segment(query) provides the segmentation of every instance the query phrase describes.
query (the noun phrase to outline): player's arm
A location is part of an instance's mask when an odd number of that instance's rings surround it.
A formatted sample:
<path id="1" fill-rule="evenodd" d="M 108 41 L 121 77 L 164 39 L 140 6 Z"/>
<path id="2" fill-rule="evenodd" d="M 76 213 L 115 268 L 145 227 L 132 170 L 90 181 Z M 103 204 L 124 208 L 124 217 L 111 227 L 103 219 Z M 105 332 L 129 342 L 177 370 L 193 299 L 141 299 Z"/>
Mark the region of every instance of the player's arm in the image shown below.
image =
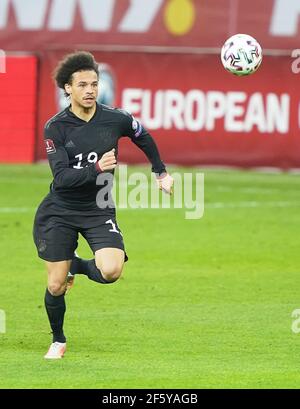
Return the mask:
<path id="1" fill-rule="evenodd" d="M 98 174 L 104 171 L 113 169 L 116 166 L 114 152 L 106 152 L 96 164 L 92 164 L 81 169 L 75 169 L 69 168 L 69 157 L 64 145 L 63 139 L 58 130 L 53 123 L 45 126 L 45 143 L 49 162 L 56 185 L 62 187 L 74 188 L 82 186 L 88 183 L 96 181 Z"/>
<path id="2" fill-rule="evenodd" d="M 141 149 L 145 154 L 152 165 L 152 170 L 156 175 L 156 180 L 159 188 L 169 194 L 172 194 L 173 184 L 174 182 L 172 177 L 168 174 L 165 166 L 161 159 L 157 146 L 153 138 L 148 131 L 144 129 L 142 125 L 129 114 L 127 112 L 124 117 L 125 127 L 125 135 L 129 136 L 133 143 Z"/>

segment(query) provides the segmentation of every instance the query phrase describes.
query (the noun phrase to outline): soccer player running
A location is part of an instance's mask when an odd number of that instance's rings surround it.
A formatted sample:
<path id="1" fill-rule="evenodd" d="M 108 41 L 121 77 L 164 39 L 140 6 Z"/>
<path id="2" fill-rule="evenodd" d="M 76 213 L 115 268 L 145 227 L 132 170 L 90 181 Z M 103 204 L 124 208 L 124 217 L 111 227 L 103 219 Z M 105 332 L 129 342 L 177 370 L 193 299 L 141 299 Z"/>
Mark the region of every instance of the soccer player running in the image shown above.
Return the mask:
<path id="1" fill-rule="evenodd" d="M 122 136 L 126 136 L 145 153 L 152 165 L 152 170 L 156 175 L 158 187 L 167 193 L 172 194 L 173 179 L 166 171 L 165 165 L 161 160 L 156 144 L 148 132 L 129 113 L 97 103 L 99 74 L 98 66 L 92 54 L 85 52 L 78 52 L 66 56 L 58 65 L 55 71 L 55 79 L 57 86 L 65 91 L 65 95 L 70 97 L 70 105 L 47 122 L 45 126 L 45 143 L 53 178 L 49 193 L 39 206 L 35 217 L 33 234 L 39 257 L 45 260 L 48 273 L 48 284 L 45 295 L 45 306 L 53 335 L 53 339 L 45 359 L 61 359 L 66 351 L 66 339 L 63 329 L 64 317 L 66 309 L 65 298 L 66 289 L 71 285 L 76 274 L 84 274 L 91 280 L 101 284 L 113 283 L 120 277 L 124 262 L 127 261 L 122 234 L 117 224 L 114 206 L 97 206 L 97 193 L 106 186 L 97 184 L 97 176 L 112 173 L 117 165 L 118 141 Z M 90 260 L 79 259 L 76 254 L 79 233 L 86 239 L 95 257 Z"/>

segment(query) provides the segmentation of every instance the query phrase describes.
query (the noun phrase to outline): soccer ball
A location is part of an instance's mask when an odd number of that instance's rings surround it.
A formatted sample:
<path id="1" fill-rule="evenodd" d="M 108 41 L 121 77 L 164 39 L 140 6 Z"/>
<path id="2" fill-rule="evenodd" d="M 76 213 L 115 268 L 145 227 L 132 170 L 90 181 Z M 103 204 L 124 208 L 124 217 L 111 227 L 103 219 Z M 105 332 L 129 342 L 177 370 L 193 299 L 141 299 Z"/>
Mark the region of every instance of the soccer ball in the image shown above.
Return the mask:
<path id="1" fill-rule="evenodd" d="M 224 44 L 221 51 L 221 60 L 224 68 L 233 74 L 239 76 L 244 76 L 252 74 L 258 69 L 262 61 L 262 49 L 260 45 L 254 38 L 249 35 L 245 34 L 236 34 L 228 39 Z"/>

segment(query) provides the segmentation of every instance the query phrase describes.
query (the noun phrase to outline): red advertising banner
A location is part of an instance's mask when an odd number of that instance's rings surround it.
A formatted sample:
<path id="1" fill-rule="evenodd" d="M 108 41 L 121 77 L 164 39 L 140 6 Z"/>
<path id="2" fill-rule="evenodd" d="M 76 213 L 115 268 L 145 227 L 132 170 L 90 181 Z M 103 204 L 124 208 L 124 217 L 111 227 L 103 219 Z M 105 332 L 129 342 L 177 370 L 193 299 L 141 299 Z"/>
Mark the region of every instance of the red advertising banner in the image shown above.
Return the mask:
<path id="1" fill-rule="evenodd" d="M 5 58 L 5 65 L 3 65 L 0 75 L 0 90 L 1 88 L 0 103 L 0 162 L 9 162 L 13 163 L 20 162 L 28 163 L 33 162 L 35 151 L 36 123 L 37 61 L 36 57 L 30 56 L 11 56 Z"/>
<path id="2" fill-rule="evenodd" d="M 137 47 L 142 46 L 185 47 L 220 47 L 228 37 L 239 32 L 250 34 L 260 42 L 264 49 L 290 50 L 300 46 L 300 0 L 211 0 L 207 1 L 193 0 L 66 0 L 0 0 L 0 47 L 6 50 L 31 51 L 68 49 L 77 48 L 95 50 L 110 46 L 127 46 Z"/>
<path id="3" fill-rule="evenodd" d="M 121 53 L 103 53 L 95 53 L 96 58 L 101 64 L 100 94 L 102 102 L 126 109 L 139 119 L 155 138 L 165 162 L 192 165 L 278 166 L 283 168 L 300 166 L 299 109 L 298 76 L 292 72 L 292 60 L 288 57 L 265 57 L 259 70 L 250 77 L 235 77 L 224 70 L 217 55 L 176 55 Z M 44 123 L 66 104 L 64 97 L 58 93 L 51 79 L 51 73 L 63 53 L 46 53 L 42 59 L 39 98 L 39 157 L 45 157 L 44 147 L 41 141 Z M 120 160 L 131 163 L 145 162 L 145 157 L 135 146 L 124 138 L 121 143 Z"/>

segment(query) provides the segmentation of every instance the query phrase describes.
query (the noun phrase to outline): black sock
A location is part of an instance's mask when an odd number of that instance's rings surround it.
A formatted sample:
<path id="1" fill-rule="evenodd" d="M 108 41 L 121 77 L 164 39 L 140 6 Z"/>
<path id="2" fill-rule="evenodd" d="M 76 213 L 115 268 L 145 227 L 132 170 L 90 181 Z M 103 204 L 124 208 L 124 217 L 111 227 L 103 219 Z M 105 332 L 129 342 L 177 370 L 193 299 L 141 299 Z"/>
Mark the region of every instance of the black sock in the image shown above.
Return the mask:
<path id="1" fill-rule="evenodd" d="M 109 284 L 113 282 L 108 281 L 102 276 L 101 271 L 97 268 L 95 263 L 95 259 L 88 260 L 84 260 L 77 257 L 75 257 L 72 261 L 72 262 L 70 270 L 71 274 L 75 275 L 76 274 L 82 274 L 87 275 L 89 279 L 102 284 Z"/>
<path id="2" fill-rule="evenodd" d="M 63 328 L 64 316 L 66 309 L 64 294 L 59 296 L 53 296 L 49 291 L 47 287 L 45 295 L 45 305 L 48 317 L 53 334 L 53 342 L 60 342 L 62 343 L 67 342 L 63 332 Z"/>

